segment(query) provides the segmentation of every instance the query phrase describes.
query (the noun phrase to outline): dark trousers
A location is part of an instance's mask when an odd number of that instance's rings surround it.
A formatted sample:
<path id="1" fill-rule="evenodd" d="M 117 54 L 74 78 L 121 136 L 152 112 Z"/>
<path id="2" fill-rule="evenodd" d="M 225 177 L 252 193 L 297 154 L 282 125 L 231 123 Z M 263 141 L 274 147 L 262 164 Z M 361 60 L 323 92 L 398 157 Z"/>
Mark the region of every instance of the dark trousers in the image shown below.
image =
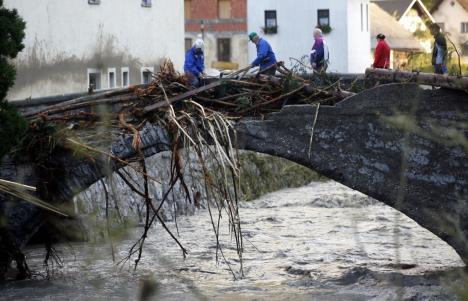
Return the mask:
<path id="1" fill-rule="evenodd" d="M 274 66 L 268 67 L 263 70 L 260 70 L 259 74 L 261 74 L 273 76 L 276 74 L 277 69 L 276 65 Z"/>
<path id="2" fill-rule="evenodd" d="M 186 72 L 186 76 L 191 86 L 191 87 L 196 88 L 200 87 L 201 85 L 200 79 L 192 73 L 190 72 Z"/>
<path id="3" fill-rule="evenodd" d="M 439 74 L 444 74 L 445 72 L 444 68 L 445 69 L 446 69 L 444 65 L 442 64 L 435 64 L 434 67 L 434 73 Z"/>

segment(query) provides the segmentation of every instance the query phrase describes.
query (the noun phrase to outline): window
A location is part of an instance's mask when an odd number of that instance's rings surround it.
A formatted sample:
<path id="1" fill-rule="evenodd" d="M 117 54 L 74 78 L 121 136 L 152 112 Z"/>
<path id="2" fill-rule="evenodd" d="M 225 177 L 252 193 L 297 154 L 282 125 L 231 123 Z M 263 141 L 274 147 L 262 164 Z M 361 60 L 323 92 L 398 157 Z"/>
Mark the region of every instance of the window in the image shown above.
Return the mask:
<path id="1" fill-rule="evenodd" d="M 141 70 L 141 83 L 144 84 L 148 84 L 152 82 L 152 76 L 154 72 L 154 67 L 142 67 Z"/>
<path id="2" fill-rule="evenodd" d="M 218 0 L 218 18 L 221 19 L 230 19 L 231 17 L 231 0 Z"/>
<path id="3" fill-rule="evenodd" d="M 108 71 L 108 88 L 111 89 L 115 88 L 116 86 L 116 68 L 109 68 Z"/>
<path id="4" fill-rule="evenodd" d="M 468 33 L 468 22 L 462 22 L 461 25 L 461 33 Z"/>
<path id="5" fill-rule="evenodd" d="M 185 51 L 187 51 L 191 48 L 193 44 L 193 40 L 190 38 L 185 38 Z"/>
<path id="6" fill-rule="evenodd" d="M 330 14 L 328 9 L 319 9 L 317 12 L 317 25 L 320 27 L 326 26 L 330 26 Z M 362 9 L 362 5 L 361 8 Z M 362 12 L 362 10 L 360 11 Z"/>
<path id="7" fill-rule="evenodd" d="M 218 61 L 229 62 L 231 59 L 231 39 L 229 38 L 219 38 L 217 41 L 217 45 Z"/>
<path id="8" fill-rule="evenodd" d="M 100 4 L 100 0 L 88 0 L 88 4 L 95 5 L 99 5 Z"/>
<path id="9" fill-rule="evenodd" d="M 141 5 L 143 7 L 150 7 L 152 6 L 151 1 L 152 0 L 142 0 Z"/>
<path id="10" fill-rule="evenodd" d="M 88 76 L 88 88 L 94 90 L 100 90 L 101 88 L 101 71 L 98 69 L 88 68 L 87 72 Z"/>
<path id="11" fill-rule="evenodd" d="M 129 68 L 127 67 L 123 67 L 122 66 L 121 71 L 122 79 L 121 77 L 122 87 L 128 87 L 129 85 Z"/>
<path id="12" fill-rule="evenodd" d="M 185 19 L 187 20 L 191 19 L 191 0 L 185 0 L 184 5 L 184 11 Z"/>
<path id="13" fill-rule="evenodd" d="M 265 12 L 265 23 L 264 32 L 265 34 L 272 33 L 277 33 L 278 24 L 277 23 L 277 14 L 276 10 L 268 10 L 266 11 Z"/>

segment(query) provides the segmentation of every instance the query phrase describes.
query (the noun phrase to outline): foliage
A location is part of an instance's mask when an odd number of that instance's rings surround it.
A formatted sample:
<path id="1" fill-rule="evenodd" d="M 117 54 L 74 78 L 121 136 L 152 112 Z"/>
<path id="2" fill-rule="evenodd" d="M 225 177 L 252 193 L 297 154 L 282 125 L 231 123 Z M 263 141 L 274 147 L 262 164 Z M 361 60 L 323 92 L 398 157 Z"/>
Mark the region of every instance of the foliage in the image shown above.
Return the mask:
<path id="1" fill-rule="evenodd" d="M 24 35 L 25 23 L 18 14 L 16 10 L 10 10 L 3 7 L 3 0 L 0 0 L 0 160 L 14 146 L 19 143 L 26 129 L 26 122 L 16 110 L 15 108 L 7 103 L 5 99 L 8 89 L 13 86 L 16 75 L 14 66 L 9 63 L 9 59 L 14 59 L 17 55 L 24 47 L 23 43 Z"/>
<path id="2" fill-rule="evenodd" d="M 240 155 L 241 171 L 242 176 L 240 186 L 243 199 L 248 201 L 253 200 L 263 195 L 280 189 L 298 187 L 306 185 L 313 181 L 322 181 L 327 179 L 307 168 L 284 159 L 277 158 L 267 155 L 250 152 L 244 152 Z"/>
<path id="3" fill-rule="evenodd" d="M 262 30 L 264 34 L 277 34 L 278 32 L 278 26 L 271 26 L 269 27 L 262 27 Z"/>
<path id="4" fill-rule="evenodd" d="M 418 29 L 412 34 L 419 40 L 428 40 L 432 39 L 432 35 L 429 30 L 422 30 Z"/>
<path id="5" fill-rule="evenodd" d="M 25 132 L 27 127 L 27 123 L 25 119 L 17 112 L 18 111 L 5 101 L 0 101 L 0 159 L 9 152 L 11 148 L 20 143 Z"/>
<path id="6" fill-rule="evenodd" d="M 422 0 L 423 3 L 429 11 L 432 9 L 437 1 L 438 0 Z"/>
<path id="7" fill-rule="evenodd" d="M 323 34 L 327 34 L 331 32 L 332 31 L 332 27 L 330 25 L 326 24 L 324 25 L 320 25 L 316 27 L 320 29 L 321 29 L 321 30 Z"/>
<path id="8" fill-rule="evenodd" d="M 0 75 L 0 99 L 5 99 L 7 91 L 14 83 L 15 77 L 15 68 L 9 64 L 8 59 L 14 59 L 21 50 L 23 50 L 24 46 L 22 42 L 24 38 L 25 23 L 18 14 L 16 10 L 10 10 L 3 7 L 3 0 L 0 0 Z"/>

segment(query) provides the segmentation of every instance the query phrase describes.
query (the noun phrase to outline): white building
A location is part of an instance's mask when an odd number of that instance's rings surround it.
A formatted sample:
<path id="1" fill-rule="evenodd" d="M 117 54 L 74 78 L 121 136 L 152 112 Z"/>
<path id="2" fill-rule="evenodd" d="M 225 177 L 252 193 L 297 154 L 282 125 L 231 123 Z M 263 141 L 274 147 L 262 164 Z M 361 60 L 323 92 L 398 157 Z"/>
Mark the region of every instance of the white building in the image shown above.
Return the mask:
<path id="1" fill-rule="evenodd" d="M 463 63 L 468 63 L 468 0 L 438 0 L 432 11 L 433 17 L 453 43 L 455 43 L 459 50 L 463 54 Z"/>
<path id="2" fill-rule="evenodd" d="M 5 0 L 4 5 L 8 8 L 16 8 L 26 23 L 25 49 L 21 52 L 16 60 L 17 74 L 16 84 L 10 91 L 8 98 L 12 100 L 87 91 L 90 84 L 94 85 L 96 90 L 125 86 L 147 82 L 151 77 L 147 70 L 154 71 L 163 59 L 168 57 L 174 62 L 176 69 L 181 70 L 184 58 L 184 8 L 182 0 L 75 0 L 71 1 L 57 0 Z"/>
<path id="3" fill-rule="evenodd" d="M 289 57 L 300 58 L 309 54 L 314 42 L 312 32 L 317 25 L 324 27 L 328 24 L 332 30 L 325 36 L 330 52 L 330 63 L 328 71 L 333 71 L 347 73 L 363 73 L 366 67 L 371 65 L 370 25 L 369 16 L 369 0 L 296 0 L 292 1 L 276 0 L 248 0 L 248 32 L 256 31 L 265 38 L 271 45 L 279 61 L 283 61 L 290 66 L 295 64 L 290 62 Z M 256 55 L 256 47 L 251 43 L 249 49 L 249 57 L 252 61 Z M 265 34 L 265 31 L 274 33 Z"/>

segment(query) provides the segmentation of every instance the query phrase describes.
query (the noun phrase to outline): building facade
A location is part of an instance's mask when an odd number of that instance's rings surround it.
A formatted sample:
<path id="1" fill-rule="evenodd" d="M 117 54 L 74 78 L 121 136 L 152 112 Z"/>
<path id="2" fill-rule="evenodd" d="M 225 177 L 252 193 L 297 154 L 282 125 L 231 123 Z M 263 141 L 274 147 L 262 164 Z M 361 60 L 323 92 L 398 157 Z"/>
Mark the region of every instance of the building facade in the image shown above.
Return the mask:
<path id="1" fill-rule="evenodd" d="M 17 72 L 16 84 L 10 91 L 8 98 L 13 100 L 87 91 L 91 84 L 95 90 L 119 87 L 151 81 L 151 72 L 157 69 L 163 59 L 170 58 L 178 70 L 182 70 L 184 55 L 184 9 L 182 0 L 88 0 L 74 1 L 52 0 L 5 0 L 4 5 L 8 8 L 15 8 L 26 22 L 25 48 L 15 61 Z"/>
<path id="2" fill-rule="evenodd" d="M 428 53 L 432 51 L 432 43 L 433 39 L 428 29 L 428 24 L 431 24 L 435 22 L 433 17 L 421 0 L 373 0 L 373 2 L 392 16 L 407 30 L 413 34 L 417 38 L 424 50 Z"/>
<path id="3" fill-rule="evenodd" d="M 191 47 L 196 38 L 201 35 L 205 43 L 205 63 L 207 68 L 228 69 L 236 69 L 248 64 L 247 45 L 248 41 L 247 34 L 247 15 L 246 0 L 185 0 L 185 46 L 186 50 Z"/>
<path id="4" fill-rule="evenodd" d="M 287 66 L 293 66 L 297 63 L 289 58 L 300 59 L 304 57 L 306 62 L 313 44 L 313 30 L 319 25 L 325 32 L 329 31 L 325 36 L 329 50 L 330 62 L 328 71 L 348 73 L 363 73 L 366 67 L 371 65 L 371 58 L 369 4 L 369 0 L 297 0 L 293 1 L 275 0 L 248 0 L 248 31 L 256 31 L 270 43 L 276 54 L 278 60 L 284 61 Z M 256 55 L 256 48 L 252 43 L 249 47 L 249 57 L 252 61 Z"/>
<path id="5" fill-rule="evenodd" d="M 453 43 L 455 44 L 462 55 L 462 59 L 465 64 L 468 64 L 468 0 L 440 0 L 432 10 L 433 17 Z"/>
<path id="6" fill-rule="evenodd" d="M 370 3 L 371 27 L 371 46 L 374 53 L 377 45 L 376 36 L 381 33 L 386 35 L 386 41 L 389 45 L 391 49 L 390 64 L 390 69 L 411 69 L 409 58 L 415 53 L 423 52 L 424 50 L 421 44 L 412 33 L 408 30 L 391 15 L 375 3 Z"/>

